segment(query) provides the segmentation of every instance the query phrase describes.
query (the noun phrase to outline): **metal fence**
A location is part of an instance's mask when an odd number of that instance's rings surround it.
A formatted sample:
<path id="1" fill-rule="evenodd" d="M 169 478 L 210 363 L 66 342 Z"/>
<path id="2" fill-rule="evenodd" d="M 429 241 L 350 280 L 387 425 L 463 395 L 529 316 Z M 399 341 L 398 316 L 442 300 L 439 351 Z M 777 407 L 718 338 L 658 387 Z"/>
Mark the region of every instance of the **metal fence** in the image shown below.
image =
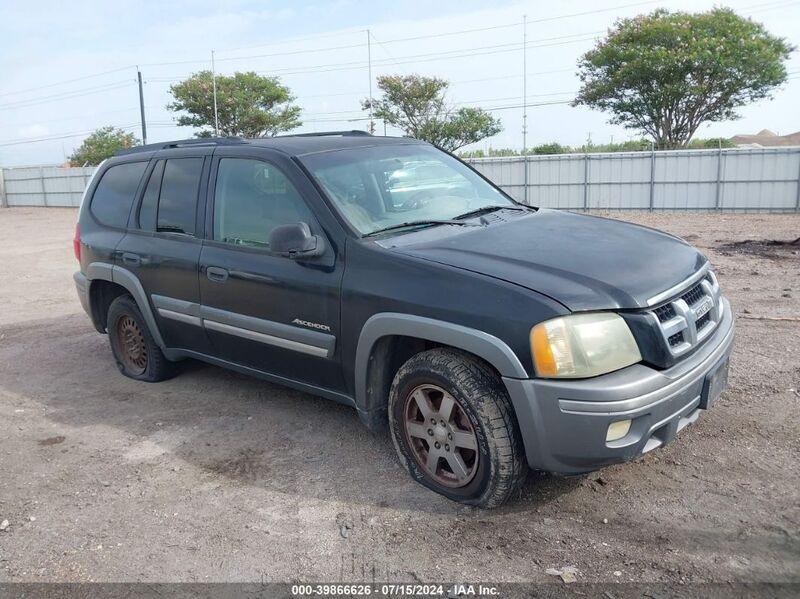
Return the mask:
<path id="1" fill-rule="evenodd" d="M 620 209 L 760 211 L 797 211 L 800 207 L 800 147 L 778 148 L 656 151 L 650 152 L 573 154 L 499 158 L 473 159 L 469 161 L 475 168 L 519 201 L 538 206 L 575 210 Z"/>
<path id="2" fill-rule="evenodd" d="M 77 207 L 80 203 L 83 192 L 94 170 L 94 167 L 66 168 L 44 166 L 0 169 L 0 206 L 16 206 Z"/>
<path id="3" fill-rule="evenodd" d="M 800 210 L 800 147 L 784 148 L 664 151 L 650 152 L 576 154 L 478 159 L 468 160 L 472 165 L 518 200 L 532 205 L 573 210 L 620 209 L 760 211 L 790 212 Z M 84 189 L 94 168 L 25 167 L 0 169 L 0 206 L 78 206 Z"/>

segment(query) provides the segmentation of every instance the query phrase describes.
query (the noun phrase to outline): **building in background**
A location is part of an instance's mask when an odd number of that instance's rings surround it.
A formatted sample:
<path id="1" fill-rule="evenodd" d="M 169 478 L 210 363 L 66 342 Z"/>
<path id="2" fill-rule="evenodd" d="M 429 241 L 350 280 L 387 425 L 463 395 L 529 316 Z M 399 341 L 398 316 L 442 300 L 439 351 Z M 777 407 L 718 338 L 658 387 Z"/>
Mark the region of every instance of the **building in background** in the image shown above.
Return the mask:
<path id="1" fill-rule="evenodd" d="M 791 146 L 800 145 L 800 131 L 785 135 L 779 135 L 767 129 L 764 129 L 756 134 L 742 134 L 733 136 L 730 140 L 736 147 L 762 147 Z"/>

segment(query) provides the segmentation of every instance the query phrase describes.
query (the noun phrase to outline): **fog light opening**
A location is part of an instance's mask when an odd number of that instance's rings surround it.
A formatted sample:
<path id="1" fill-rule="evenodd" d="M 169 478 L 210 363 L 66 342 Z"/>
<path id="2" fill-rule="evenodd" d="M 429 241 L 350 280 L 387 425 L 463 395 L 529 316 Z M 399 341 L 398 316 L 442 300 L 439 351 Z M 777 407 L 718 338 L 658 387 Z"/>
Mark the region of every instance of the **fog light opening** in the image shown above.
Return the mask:
<path id="1" fill-rule="evenodd" d="M 630 418 L 626 420 L 618 421 L 610 424 L 607 430 L 606 441 L 609 442 L 618 440 L 624 438 L 630 430 L 632 421 Z"/>

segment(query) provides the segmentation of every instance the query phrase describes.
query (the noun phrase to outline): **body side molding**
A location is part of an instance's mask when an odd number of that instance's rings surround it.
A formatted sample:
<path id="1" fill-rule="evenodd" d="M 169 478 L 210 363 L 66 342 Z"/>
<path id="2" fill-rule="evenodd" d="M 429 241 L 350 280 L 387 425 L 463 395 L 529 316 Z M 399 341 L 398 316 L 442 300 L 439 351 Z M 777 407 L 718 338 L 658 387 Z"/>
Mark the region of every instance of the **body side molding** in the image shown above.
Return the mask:
<path id="1" fill-rule="evenodd" d="M 362 328 L 358 341 L 354 371 L 355 375 L 355 396 L 357 407 L 362 411 L 369 411 L 367 392 L 367 382 L 369 359 L 373 346 L 381 337 L 395 335 L 414 337 L 455 347 L 471 353 L 485 360 L 498 370 L 501 376 L 526 380 L 529 376 L 519 359 L 503 341 L 485 332 L 444 321 L 400 313 L 378 313 L 369 318 Z"/>
<path id="2" fill-rule="evenodd" d="M 152 298 L 153 304 L 160 316 L 215 331 L 274 346 L 324 358 L 330 358 L 334 353 L 336 339 L 333 335 L 232 312 L 170 297 L 154 294 Z"/>

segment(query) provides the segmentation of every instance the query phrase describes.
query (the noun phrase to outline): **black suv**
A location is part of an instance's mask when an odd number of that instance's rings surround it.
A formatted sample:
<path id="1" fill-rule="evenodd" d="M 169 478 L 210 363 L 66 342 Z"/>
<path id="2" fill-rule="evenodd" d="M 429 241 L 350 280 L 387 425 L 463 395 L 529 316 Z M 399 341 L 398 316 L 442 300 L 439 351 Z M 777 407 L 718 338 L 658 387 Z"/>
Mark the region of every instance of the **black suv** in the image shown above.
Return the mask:
<path id="1" fill-rule="evenodd" d="M 655 230 L 592 216 L 521 206 L 459 159 L 417 140 L 341 133 L 256 139 L 202 139 L 144 146 L 120 153 L 100 166 L 84 194 L 74 245 L 81 269 L 74 276 L 81 302 L 98 331 L 107 333 L 120 372 L 139 381 L 159 381 L 171 375 L 174 361 L 192 357 L 352 405 L 368 428 L 380 430 L 387 422 L 400 460 L 416 481 L 454 500 L 485 507 L 499 505 L 522 483 L 528 468 L 573 474 L 632 459 L 669 441 L 713 402 L 725 385 L 733 331 L 731 311 L 704 256 L 682 240 Z"/>

